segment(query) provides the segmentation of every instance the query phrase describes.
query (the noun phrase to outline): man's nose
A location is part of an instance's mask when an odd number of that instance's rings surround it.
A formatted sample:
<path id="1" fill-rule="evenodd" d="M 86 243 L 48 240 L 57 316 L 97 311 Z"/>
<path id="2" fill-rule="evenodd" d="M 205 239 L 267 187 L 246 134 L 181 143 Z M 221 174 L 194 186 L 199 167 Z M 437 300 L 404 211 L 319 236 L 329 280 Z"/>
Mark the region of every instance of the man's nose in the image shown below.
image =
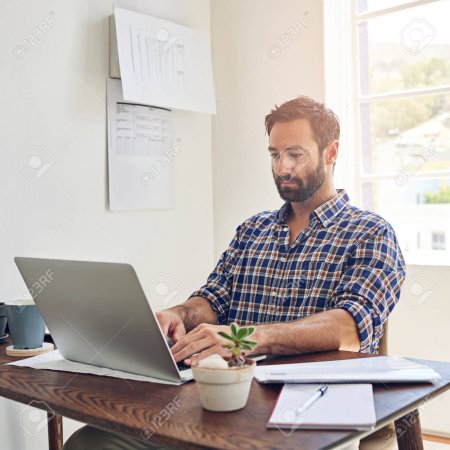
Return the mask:
<path id="1" fill-rule="evenodd" d="M 290 177 L 292 170 L 294 166 L 292 159 L 287 156 L 283 155 L 280 155 L 280 157 L 276 164 L 276 172 L 279 176 L 284 177 Z"/>

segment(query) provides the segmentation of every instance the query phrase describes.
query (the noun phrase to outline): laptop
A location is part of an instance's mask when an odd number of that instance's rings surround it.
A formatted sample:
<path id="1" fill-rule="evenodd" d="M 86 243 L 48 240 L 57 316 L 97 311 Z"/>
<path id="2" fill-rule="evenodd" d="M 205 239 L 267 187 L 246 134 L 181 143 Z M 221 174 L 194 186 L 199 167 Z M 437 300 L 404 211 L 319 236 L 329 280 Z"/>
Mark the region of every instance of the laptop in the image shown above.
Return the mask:
<path id="1" fill-rule="evenodd" d="M 64 358 L 74 361 L 180 383 L 193 379 L 191 368 L 176 363 L 170 350 L 168 341 L 163 334 L 158 321 L 146 297 L 133 267 L 129 264 L 15 257 L 15 262 L 45 322 L 58 349 Z"/>

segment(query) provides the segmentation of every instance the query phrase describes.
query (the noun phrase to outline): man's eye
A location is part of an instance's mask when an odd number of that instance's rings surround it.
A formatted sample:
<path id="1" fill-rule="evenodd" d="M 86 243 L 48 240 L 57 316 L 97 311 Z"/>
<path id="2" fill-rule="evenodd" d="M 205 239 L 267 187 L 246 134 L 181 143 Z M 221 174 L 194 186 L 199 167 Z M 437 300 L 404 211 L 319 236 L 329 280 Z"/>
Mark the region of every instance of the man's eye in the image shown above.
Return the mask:
<path id="1" fill-rule="evenodd" d="M 272 153 L 271 155 L 270 153 L 271 158 L 273 159 L 277 159 L 279 158 L 279 154 Z"/>
<path id="2" fill-rule="evenodd" d="M 302 154 L 291 154 L 290 156 L 295 159 L 298 159 L 302 157 L 304 155 Z"/>

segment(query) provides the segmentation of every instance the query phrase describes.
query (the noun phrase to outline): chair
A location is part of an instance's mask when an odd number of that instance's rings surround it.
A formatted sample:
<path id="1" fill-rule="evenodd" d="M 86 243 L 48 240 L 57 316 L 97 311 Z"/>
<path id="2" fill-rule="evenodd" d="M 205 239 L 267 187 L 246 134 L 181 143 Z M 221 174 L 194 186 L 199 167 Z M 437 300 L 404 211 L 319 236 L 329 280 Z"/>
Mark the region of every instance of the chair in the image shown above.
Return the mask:
<path id="1" fill-rule="evenodd" d="M 394 423 L 391 423 L 370 435 L 360 441 L 359 450 L 396 450 L 398 449 L 396 436 Z M 382 339 L 380 341 L 379 350 L 378 355 L 388 355 L 388 322 L 387 320 L 384 326 L 384 331 Z"/>

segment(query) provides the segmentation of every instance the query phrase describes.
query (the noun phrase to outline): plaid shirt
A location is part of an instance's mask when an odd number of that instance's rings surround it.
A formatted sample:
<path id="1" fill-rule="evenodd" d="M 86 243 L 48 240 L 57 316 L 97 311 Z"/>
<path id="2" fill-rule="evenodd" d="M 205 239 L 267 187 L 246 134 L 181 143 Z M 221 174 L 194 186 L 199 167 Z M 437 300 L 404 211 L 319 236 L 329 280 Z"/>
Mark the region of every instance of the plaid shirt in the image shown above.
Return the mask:
<path id="1" fill-rule="evenodd" d="M 347 310 L 354 318 L 358 328 L 361 346 L 359 351 L 374 353 L 378 351 L 379 341 L 383 334 L 383 325 L 399 298 L 401 285 L 405 276 L 405 265 L 392 226 L 375 213 L 361 210 L 349 204 L 348 195 L 341 189 L 332 199 L 324 203 L 310 214 L 308 227 L 301 232 L 293 243 L 289 246 L 289 228 L 285 221 L 289 203 L 285 203 L 280 210 L 262 212 L 252 217 L 239 226 L 229 248 L 223 253 L 205 285 L 191 295 L 207 299 L 217 316 L 219 324 L 247 324 L 291 321 L 330 309 L 341 308 Z"/>

